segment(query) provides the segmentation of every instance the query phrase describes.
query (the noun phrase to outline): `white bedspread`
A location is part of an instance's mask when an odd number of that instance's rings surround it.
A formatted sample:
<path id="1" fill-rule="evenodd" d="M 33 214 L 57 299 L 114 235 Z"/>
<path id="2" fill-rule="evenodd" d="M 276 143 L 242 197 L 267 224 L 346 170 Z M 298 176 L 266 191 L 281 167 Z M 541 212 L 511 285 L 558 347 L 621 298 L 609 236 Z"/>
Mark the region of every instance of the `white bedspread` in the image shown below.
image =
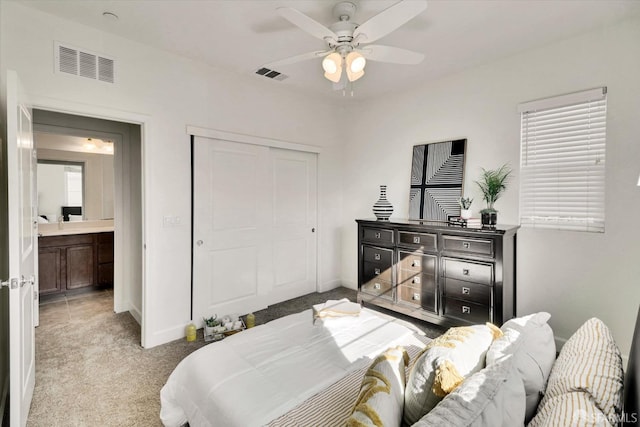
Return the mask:
<path id="1" fill-rule="evenodd" d="M 263 426 L 335 382 L 351 371 L 371 362 L 376 355 L 393 345 L 425 345 L 413 335 L 417 330 L 407 323 L 368 309 L 362 309 L 360 316 L 327 319 L 313 323 L 311 309 L 284 317 L 228 337 L 222 341 L 210 344 L 186 357 L 176 368 L 161 391 L 161 420 L 167 427 L 177 427 L 188 421 L 191 427 L 211 426 L 238 427 Z"/>

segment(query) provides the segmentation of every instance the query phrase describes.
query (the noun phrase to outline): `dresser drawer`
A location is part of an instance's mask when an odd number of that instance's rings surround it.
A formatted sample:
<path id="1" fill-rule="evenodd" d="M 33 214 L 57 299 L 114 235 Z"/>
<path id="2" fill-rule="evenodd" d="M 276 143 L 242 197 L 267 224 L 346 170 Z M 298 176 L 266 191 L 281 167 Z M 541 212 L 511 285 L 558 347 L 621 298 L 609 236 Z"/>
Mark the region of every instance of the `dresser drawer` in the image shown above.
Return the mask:
<path id="1" fill-rule="evenodd" d="M 398 302 L 406 305 L 410 305 L 431 311 L 435 311 L 435 290 L 433 290 L 417 287 L 405 286 L 401 285 L 397 287 L 397 296 Z"/>
<path id="2" fill-rule="evenodd" d="M 493 285 L 493 265 L 453 259 L 445 258 L 443 265 L 444 270 L 443 275 L 448 278 L 450 278 L 479 283 L 486 285 Z"/>
<path id="3" fill-rule="evenodd" d="M 409 247 L 419 249 L 425 251 L 435 251 L 437 248 L 437 235 L 435 234 L 403 231 L 399 231 L 399 244 Z"/>
<path id="4" fill-rule="evenodd" d="M 436 278 L 435 274 L 424 273 L 420 273 L 404 270 L 399 270 L 398 275 L 398 284 L 401 285 L 413 287 L 422 287 L 422 288 L 435 290 L 436 286 Z"/>
<path id="5" fill-rule="evenodd" d="M 386 266 L 379 263 L 363 262 L 363 281 L 367 282 L 373 279 L 378 280 L 382 280 L 392 282 L 392 274 L 393 268 L 391 264 Z"/>
<path id="6" fill-rule="evenodd" d="M 445 235 L 442 237 L 443 241 L 443 251 L 453 251 L 488 256 L 492 257 L 494 253 L 493 240 L 487 239 L 468 238 L 457 236 L 449 236 Z"/>
<path id="7" fill-rule="evenodd" d="M 433 255 L 423 255 L 418 253 L 402 251 L 399 251 L 400 261 L 400 268 L 404 270 L 418 272 L 430 272 L 435 274 L 437 257 Z"/>
<path id="8" fill-rule="evenodd" d="M 487 306 L 491 306 L 491 295 L 492 287 L 476 283 L 468 282 L 450 278 L 445 278 L 444 292 L 446 297 L 477 303 Z"/>
<path id="9" fill-rule="evenodd" d="M 393 263 L 393 250 L 363 245 L 363 261 L 368 262 L 379 263 L 389 267 L 391 267 Z"/>
<path id="10" fill-rule="evenodd" d="M 392 293 L 393 287 L 391 282 L 375 278 L 363 283 L 360 290 L 368 294 L 385 297 L 385 298 L 392 299 Z"/>
<path id="11" fill-rule="evenodd" d="M 362 227 L 362 235 L 361 237 L 364 242 L 376 243 L 381 244 L 393 244 L 394 240 L 393 236 L 394 236 L 393 230 L 367 227 Z"/>
<path id="12" fill-rule="evenodd" d="M 444 315 L 447 317 L 459 319 L 475 324 L 489 322 L 491 321 L 491 315 L 489 306 L 469 302 L 446 297 L 448 298 L 444 298 Z"/>

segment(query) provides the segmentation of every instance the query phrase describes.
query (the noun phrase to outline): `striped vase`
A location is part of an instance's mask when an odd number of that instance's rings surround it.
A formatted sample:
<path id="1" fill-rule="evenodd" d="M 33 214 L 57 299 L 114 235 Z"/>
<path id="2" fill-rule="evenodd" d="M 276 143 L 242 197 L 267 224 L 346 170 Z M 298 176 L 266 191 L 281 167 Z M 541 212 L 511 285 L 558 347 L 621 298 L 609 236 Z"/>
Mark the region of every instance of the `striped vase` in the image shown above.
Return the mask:
<path id="1" fill-rule="evenodd" d="M 393 212 L 393 207 L 386 197 L 386 185 L 380 185 L 380 197 L 378 201 L 373 205 L 373 211 L 378 221 L 387 221 L 390 217 Z"/>

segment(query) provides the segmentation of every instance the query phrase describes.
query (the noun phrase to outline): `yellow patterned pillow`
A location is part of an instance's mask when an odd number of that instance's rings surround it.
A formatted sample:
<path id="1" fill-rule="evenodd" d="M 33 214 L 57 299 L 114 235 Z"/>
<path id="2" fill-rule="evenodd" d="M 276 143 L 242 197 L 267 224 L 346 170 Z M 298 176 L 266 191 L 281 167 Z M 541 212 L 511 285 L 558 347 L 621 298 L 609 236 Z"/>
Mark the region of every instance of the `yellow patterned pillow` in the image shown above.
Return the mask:
<path id="1" fill-rule="evenodd" d="M 592 318 L 585 322 L 569 339 L 564 345 L 551 371 L 544 396 L 538 408 L 539 411 L 552 404 L 555 398 L 567 393 L 578 392 L 583 392 L 587 394 L 598 409 L 602 411 L 607 419 L 614 420 L 620 416 L 622 403 L 623 371 L 621 355 L 610 331 L 602 321 L 596 318 Z"/>
<path id="2" fill-rule="evenodd" d="M 405 379 L 405 369 L 409 360 L 408 354 L 403 347 L 389 348 L 385 353 L 376 358 L 364 376 L 360 392 L 352 413 L 346 424 L 347 427 L 385 427 L 400 426 L 403 410 Z"/>
<path id="3" fill-rule="evenodd" d="M 486 325 L 479 325 L 451 328 L 444 334 L 430 342 L 418 358 L 410 374 L 405 391 L 404 418 L 404 423 L 411 426 L 438 404 L 441 399 L 456 388 L 469 375 L 482 369 L 485 365 L 485 355 L 493 340 L 501 336 L 503 331 L 488 322 Z"/>

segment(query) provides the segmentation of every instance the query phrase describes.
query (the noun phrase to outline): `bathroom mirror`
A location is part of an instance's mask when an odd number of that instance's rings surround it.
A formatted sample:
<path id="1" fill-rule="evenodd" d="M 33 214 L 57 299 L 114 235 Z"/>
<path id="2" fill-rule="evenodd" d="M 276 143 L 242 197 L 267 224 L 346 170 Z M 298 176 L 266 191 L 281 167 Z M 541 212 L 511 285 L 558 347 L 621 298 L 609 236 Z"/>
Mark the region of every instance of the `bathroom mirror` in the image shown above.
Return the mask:
<path id="1" fill-rule="evenodd" d="M 466 146 L 466 139 L 447 141 L 414 146 L 411 171 L 409 219 L 418 220 L 422 219 L 440 221 L 448 221 L 451 217 L 460 217 L 460 206 L 458 202 L 462 194 L 464 178 L 464 165 Z"/>
<path id="2" fill-rule="evenodd" d="M 83 217 L 84 183 L 84 163 L 80 162 L 49 160 L 38 159 L 37 172 L 38 200 L 39 215 L 46 218 L 49 222 L 56 222 L 62 215 L 65 221 L 81 221 Z"/>

